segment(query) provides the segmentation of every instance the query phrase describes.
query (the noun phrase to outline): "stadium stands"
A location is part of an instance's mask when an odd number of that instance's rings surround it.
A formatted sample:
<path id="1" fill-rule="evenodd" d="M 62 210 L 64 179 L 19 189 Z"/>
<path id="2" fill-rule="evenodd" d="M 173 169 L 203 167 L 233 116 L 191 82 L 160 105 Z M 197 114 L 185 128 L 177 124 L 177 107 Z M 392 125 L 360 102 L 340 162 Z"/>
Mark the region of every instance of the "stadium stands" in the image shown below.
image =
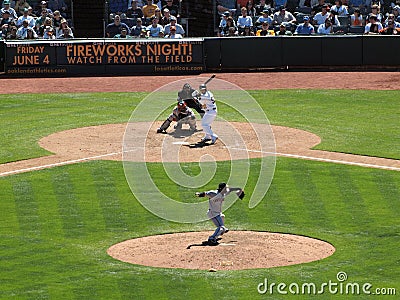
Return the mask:
<path id="1" fill-rule="evenodd" d="M 122 22 L 127 24 L 130 29 L 136 22 L 136 18 L 126 18 L 126 12 L 131 4 L 131 0 L 115 0 L 111 1 L 89 0 L 57 0 L 61 2 L 64 1 L 69 8 L 61 14 L 67 19 L 69 27 L 72 28 L 75 37 L 82 38 L 97 38 L 104 37 L 107 24 L 111 23 L 113 18 L 110 18 L 110 13 L 121 15 Z M 207 0 L 173 0 L 173 6 L 177 8 L 176 16 L 178 20 L 178 24 L 183 24 L 186 31 L 185 35 L 191 37 L 196 37 L 217 36 L 219 32 L 218 27 L 224 11 L 230 13 L 230 16 L 236 21 L 238 20 L 239 10 L 232 9 L 225 11 L 222 0 L 216 0 L 216 8 L 210 7 L 210 2 Z M 345 16 L 336 16 L 341 26 L 334 26 L 333 34 L 363 34 L 365 26 L 351 26 L 350 21 L 350 15 Z M 317 8 L 305 7 L 296 7 L 288 6 L 286 11 L 291 11 L 296 19 L 296 24 L 302 24 L 305 16 L 311 17 L 311 24 L 313 24 L 312 18 L 315 13 Z M 0 38 L 6 39 L 12 37 L 10 33 L 13 23 L 11 22 L 8 27 L 3 25 L 9 21 L 5 20 L 1 20 L 2 32 L 0 32 Z M 28 0 L 37 16 L 35 17 L 40 17 L 42 13 L 43 1 L 39 0 Z M 153 3 L 161 8 L 166 6 L 167 0 L 153 1 Z M 269 27 L 279 31 L 279 23 L 271 22 Z M 139 8 L 147 3 L 143 0 L 136 0 Z M 390 8 L 382 7 L 383 13 L 389 14 Z M 272 16 L 276 9 L 272 7 L 269 10 L 269 15 Z M 121 7 L 120 12 L 110 11 L 117 7 Z M 57 30 L 57 22 L 53 20 L 52 26 Z M 296 27 L 293 23 L 288 29 L 293 31 Z M 252 15 L 253 23 L 260 17 Z M 250 29 L 255 32 L 258 27 L 254 26 Z M 37 31 L 39 26 L 37 24 L 34 29 Z M 51 12 L 47 16 L 52 18 Z M 381 24 L 385 25 L 383 19 Z M 257 0 L 254 3 L 259 4 Z M 14 1 L 10 2 L 14 5 Z"/>

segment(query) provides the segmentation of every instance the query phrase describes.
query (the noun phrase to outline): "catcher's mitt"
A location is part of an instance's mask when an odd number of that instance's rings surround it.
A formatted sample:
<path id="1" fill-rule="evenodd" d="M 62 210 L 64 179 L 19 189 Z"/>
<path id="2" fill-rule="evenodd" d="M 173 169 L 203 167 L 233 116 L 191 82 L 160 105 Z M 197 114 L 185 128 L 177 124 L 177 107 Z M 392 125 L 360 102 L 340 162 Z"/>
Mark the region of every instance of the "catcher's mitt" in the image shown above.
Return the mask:
<path id="1" fill-rule="evenodd" d="M 237 192 L 237 194 L 240 200 L 241 198 L 241 200 L 245 197 L 245 193 L 244 190 L 241 190 Z"/>

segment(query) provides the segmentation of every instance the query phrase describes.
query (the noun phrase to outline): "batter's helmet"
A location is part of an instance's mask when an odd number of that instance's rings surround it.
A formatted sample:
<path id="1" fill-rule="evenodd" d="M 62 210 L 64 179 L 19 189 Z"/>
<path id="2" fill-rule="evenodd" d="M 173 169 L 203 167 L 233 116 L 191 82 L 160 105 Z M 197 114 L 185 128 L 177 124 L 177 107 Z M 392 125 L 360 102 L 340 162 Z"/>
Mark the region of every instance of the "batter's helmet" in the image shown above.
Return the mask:
<path id="1" fill-rule="evenodd" d="M 199 86 L 199 90 L 201 91 L 205 90 L 203 91 L 207 91 L 207 87 L 206 84 L 202 84 Z"/>

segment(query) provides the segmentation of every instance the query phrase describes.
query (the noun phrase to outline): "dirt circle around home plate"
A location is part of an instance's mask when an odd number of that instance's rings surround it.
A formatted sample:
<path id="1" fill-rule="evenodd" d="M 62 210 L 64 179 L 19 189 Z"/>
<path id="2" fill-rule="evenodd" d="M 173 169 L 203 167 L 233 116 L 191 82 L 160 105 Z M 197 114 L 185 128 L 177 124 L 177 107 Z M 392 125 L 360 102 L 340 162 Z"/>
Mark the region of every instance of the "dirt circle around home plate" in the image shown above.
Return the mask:
<path id="1" fill-rule="evenodd" d="M 214 271 L 223 270 L 235 270 L 278 267 L 306 263 L 323 259 L 330 256 L 335 252 L 335 248 L 327 242 L 312 238 L 303 236 L 288 234 L 268 232 L 244 231 L 231 231 L 223 235 L 217 246 L 203 245 L 212 232 L 192 232 L 168 234 L 142 237 L 121 242 L 110 247 L 106 252 L 112 257 L 124 262 L 152 267 L 189 269 Z"/>

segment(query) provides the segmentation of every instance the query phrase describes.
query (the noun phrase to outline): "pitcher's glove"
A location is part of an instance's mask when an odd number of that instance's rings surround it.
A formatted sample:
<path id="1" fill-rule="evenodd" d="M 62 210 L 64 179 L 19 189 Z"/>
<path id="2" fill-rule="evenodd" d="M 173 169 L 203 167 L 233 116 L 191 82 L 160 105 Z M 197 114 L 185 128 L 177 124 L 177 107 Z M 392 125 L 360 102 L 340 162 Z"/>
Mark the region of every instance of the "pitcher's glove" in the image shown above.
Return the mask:
<path id="1" fill-rule="evenodd" d="M 241 201 L 245 196 L 245 194 L 244 190 L 239 190 L 237 193 L 237 195 Z"/>

